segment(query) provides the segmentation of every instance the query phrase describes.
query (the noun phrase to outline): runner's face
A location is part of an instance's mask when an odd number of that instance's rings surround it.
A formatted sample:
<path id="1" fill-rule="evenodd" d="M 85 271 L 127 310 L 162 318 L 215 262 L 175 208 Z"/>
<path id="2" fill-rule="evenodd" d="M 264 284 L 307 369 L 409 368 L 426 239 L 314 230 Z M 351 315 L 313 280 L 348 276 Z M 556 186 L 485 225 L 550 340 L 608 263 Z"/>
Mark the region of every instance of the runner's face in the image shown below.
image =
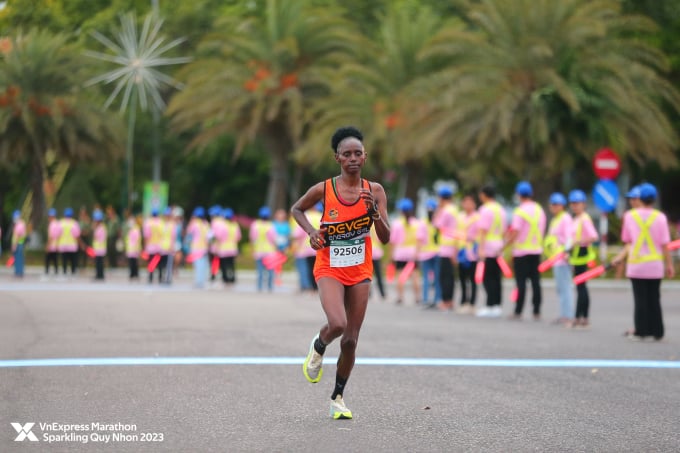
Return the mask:
<path id="1" fill-rule="evenodd" d="M 361 168 L 364 164 L 366 160 L 366 154 L 362 143 L 356 138 L 351 137 L 342 141 L 339 145 L 335 156 L 336 160 L 341 166 L 343 170 L 349 173 L 356 173 L 360 172 Z"/>

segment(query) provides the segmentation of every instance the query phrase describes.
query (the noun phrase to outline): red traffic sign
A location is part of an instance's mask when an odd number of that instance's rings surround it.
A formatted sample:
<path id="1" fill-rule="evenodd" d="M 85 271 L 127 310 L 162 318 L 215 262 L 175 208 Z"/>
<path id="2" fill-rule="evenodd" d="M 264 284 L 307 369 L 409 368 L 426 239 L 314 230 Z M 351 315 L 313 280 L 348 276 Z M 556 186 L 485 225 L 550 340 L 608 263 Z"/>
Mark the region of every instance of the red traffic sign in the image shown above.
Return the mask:
<path id="1" fill-rule="evenodd" d="M 594 157 L 593 166 L 596 176 L 601 179 L 606 179 L 613 180 L 617 178 L 621 170 L 621 161 L 618 155 L 612 150 L 608 148 L 603 148 L 598 150 Z"/>

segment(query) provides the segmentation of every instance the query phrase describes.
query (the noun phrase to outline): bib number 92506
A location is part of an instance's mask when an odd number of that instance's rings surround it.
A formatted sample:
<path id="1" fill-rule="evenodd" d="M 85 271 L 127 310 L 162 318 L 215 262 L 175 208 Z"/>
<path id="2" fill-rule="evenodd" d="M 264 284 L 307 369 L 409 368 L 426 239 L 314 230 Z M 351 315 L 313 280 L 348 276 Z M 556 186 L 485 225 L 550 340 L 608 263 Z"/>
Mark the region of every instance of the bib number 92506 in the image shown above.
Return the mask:
<path id="1" fill-rule="evenodd" d="M 357 240 L 341 241 L 332 241 L 330 245 L 330 263 L 331 267 L 345 267 L 352 266 L 363 263 L 365 259 L 365 241 L 362 239 L 355 239 Z"/>

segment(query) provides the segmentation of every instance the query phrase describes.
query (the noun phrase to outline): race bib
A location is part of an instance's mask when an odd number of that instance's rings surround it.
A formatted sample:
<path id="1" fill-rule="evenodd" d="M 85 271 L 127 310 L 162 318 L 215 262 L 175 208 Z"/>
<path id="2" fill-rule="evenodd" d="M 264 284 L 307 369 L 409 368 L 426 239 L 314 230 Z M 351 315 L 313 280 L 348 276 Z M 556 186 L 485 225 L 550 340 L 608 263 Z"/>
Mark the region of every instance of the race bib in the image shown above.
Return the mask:
<path id="1" fill-rule="evenodd" d="M 365 238 L 357 239 L 342 241 L 331 241 L 329 249 L 330 257 L 330 267 L 346 267 L 353 266 L 364 263 L 365 259 Z"/>

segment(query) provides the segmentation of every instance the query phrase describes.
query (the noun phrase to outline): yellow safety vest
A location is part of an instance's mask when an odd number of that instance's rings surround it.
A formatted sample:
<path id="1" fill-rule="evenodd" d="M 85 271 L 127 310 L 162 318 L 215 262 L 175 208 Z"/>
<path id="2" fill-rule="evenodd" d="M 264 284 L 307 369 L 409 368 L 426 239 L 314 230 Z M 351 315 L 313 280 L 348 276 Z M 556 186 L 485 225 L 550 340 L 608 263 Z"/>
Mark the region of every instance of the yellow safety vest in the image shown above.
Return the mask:
<path id="1" fill-rule="evenodd" d="M 515 250 L 531 250 L 541 246 L 542 249 L 543 235 L 539 228 L 540 216 L 540 207 L 534 202 L 534 211 L 532 217 L 523 210 L 519 208 L 515 209 L 514 214 L 525 220 L 529 225 L 529 230 L 524 241 L 515 243 Z"/>
<path id="2" fill-rule="evenodd" d="M 75 220 L 68 218 L 61 220 L 62 228 L 62 232 L 58 240 L 58 247 L 71 246 L 77 246 L 77 239 L 73 236 L 72 231 L 75 224 Z"/>
<path id="3" fill-rule="evenodd" d="M 417 228 L 418 226 L 416 221 L 410 218 L 406 219 L 401 218 L 400 221 L 403 222 L 405 231 L 405 237 L 403 242 L 398 246 L 405 247 L 417 247 Z"/>
<path id="4" fill-rule="evenodd" d="M 569 261 L 570 264 L 575 266 L 588 264 L 590 262 L 596 260 L 597 256 L 592 244 L 587 245 L 587 254 L 579 257 L 579 251 L 582 246 L 580 244 L 583 231 L 583 223 L 586 221 L 592 221 L 589 215 L 585 212 L 575 219 L 576 225 L 574 241 L 574 245 L 572 251 Z"/>
<path id="5" fill-rule="evenodd" d="M 151 229 L 151 233 L 150 238 L 148 242 L 161 248 L 163 241 L 164 226 L 162 220 L 157 218 L 158 219 L 152 220 Z"/>
<path id="6" fill-rule="evenodd" d="M 168 221 L 163 220 L 161 224 L 162 235 L 161 246 L 161 250 L 166 251 L 171 251 L 173 247 L 173 238 L 174 222 Z"/>
<path id="7" fill-rule="evenodd" d="M 141 233 L 139 227 L 133 227 L 135 228 L 130 228 L 126 236 L 125 241 L 125 249 L 127 253 L 137 253 L 141 252 Z M 131 241 L 131 235 L 133 232 L 137 232 L 137 237 L 135 241 Z"/>
<path id="8" fill-rule="evenodd" d="M 645 220 L 642 219 L 637 209 L 631 210 L 631 217 L 637 224 L 640 229 L 640 234 L 636 239 L 631 252 L 629 254 L 627 262 L 630 264 L 637 264 L 664 260 L 663 256 L 656 247 L 650 235 L 650 228 L 660 213 L 658 210 L 653 210 L 649 217 Z M 647 254 L 641 255 L 641 249 L 643 244 L 646 244 L 649 250 Z"/>
<path id="9" fill-rule="evenodd" d="M 254 220 L 253 228 L 254 227 L 256 231 L 256 238 L 254 244 L 254 252 L 261 254 L 267 254 L 275 252 L 275 247 L 269 240 L 267 236 L 267 232 L 273 227 L 271 221 L 261 220 Z"/>
<path id="10" fill-rule="evenodd" d="M 106 252 L 106 243 L 107 231 L 106 227 L 103 223 L 95 228 L 93 235 L 93 242 L 92 246 L 95 252 Z M 103 228 L 104 232 L 104 239 L 97 239 L 96 235 L 96 231 Z"/>
<path id="11" fill-rule="evenodd" d="M 559 224 L 566 213 L 562 211 L 550 221 L 548 232 L 543 244 L 544 248 L 544 254 L 549 257 L 550 257 L 562 251 L 563 247 L 559 243 L 557 236 L 551 233 Z"/>
<path id="12" fill-rule="evenodd" d="M 236 238 L 237 231 L 239 227 L 237 223 L 232 221 L 224 221 L 224 225 L 227 231 L 227 235 L 226 239 L 218 244 L 218 252 L 233 252 L 238 250 L 238 242 Z"/>
<path id="13" fill-rule="evenodd" d="M 197 222 L 199 232 L 197 236 L 192 237 L 192 241 L 191 248 L 194 250 L 207 250 L 208 246 L 208 242 L 207 237 L 209 229 L 209 225 L 205 220 L 201 219 L 196 219 L 193 221 Z"/>
<path id="14" fill-rule="evenodd" d="M 17 246 L 15 245 L 20 245 L 24 243 L 26 238 L 26 234 L 19 235 L 16 233 L 17 229 L 17 225 L 18 226 L 22 224 L 25 233 L 26 229 L 25 224 L 23 220 L 19 220 L 15 225 L 13 229 L 12 236 L 12 245 Z"/>
<path id="15" fill-rule="evenodd" d="M 437 228 L 428 220 L 430 219 L 425 219 L 424 221 L 426 225 L 428 233 L 428 239 L 426 244 L 422 247 L 421 251 L 425 253 L 432 252 L 436 253 L 439 248 L 438 239 L 439 237 Z"/>
<path id="16" fill-rule="evenodd" d="M 479 218 L 479 214 L 475 212 L 468 216 L 465 212 L 461 212 L 459 216 L 459 231 L 462 238 L 458 240 L 458 247 L 463 248 L 472 249 L 474 246 L 474 242 L 468 240 L 469 236 L 468 232 L 470 228 Z"/>
<path id="17" fill-rule="evenodd" d="M 453 237 L 449 237 L 450 232 L 441 231 L 440 238 L 440 245 L 445 246 L 456 246 L 457 240 Z M 451 217 L 452 217 L 458 221 L 458 210 L 454 204 L 448 204 L 443 207 L 444 212 L 449 213 Z"/>
<path id="18" fill-rule="evenodd" d="M 503 240 L 502 207 L 497 201 L 492 201 L 487 203 L 483 206 L 492 211 L 494 216 L 492 225 L 486 233 L 485 238 L 488 242 L 489 241 Z"/>

